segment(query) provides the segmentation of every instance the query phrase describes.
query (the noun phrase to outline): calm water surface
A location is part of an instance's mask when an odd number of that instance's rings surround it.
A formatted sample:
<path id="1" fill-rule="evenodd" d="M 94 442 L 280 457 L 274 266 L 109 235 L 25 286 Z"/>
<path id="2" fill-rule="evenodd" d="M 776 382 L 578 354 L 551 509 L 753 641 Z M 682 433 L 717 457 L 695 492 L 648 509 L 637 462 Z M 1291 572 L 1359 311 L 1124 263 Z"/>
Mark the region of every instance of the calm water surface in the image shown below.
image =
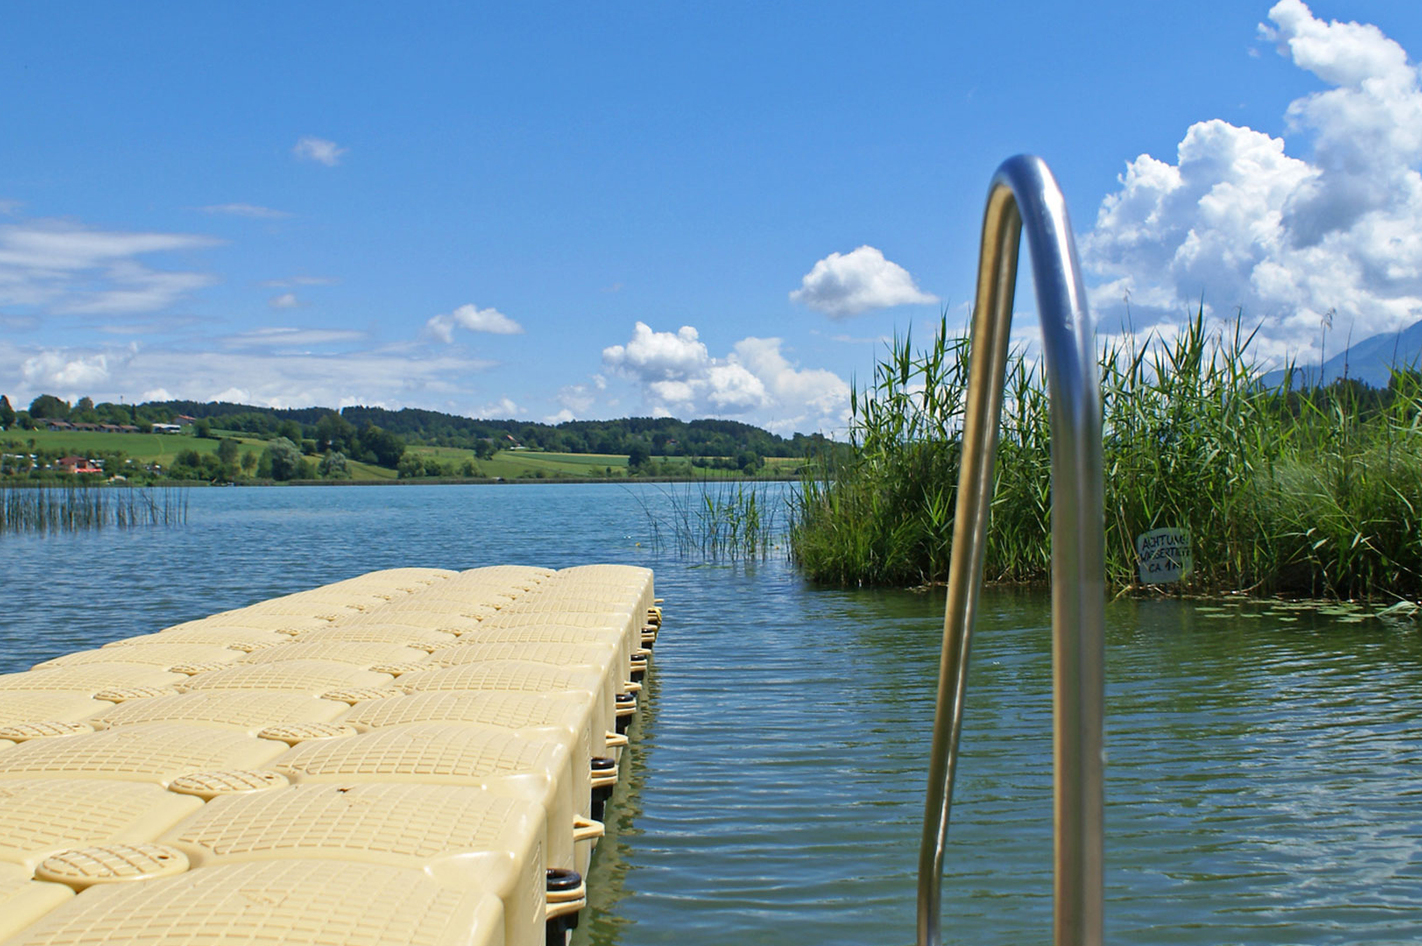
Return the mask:
<path id="1" fill-rule="evenodd" d="M 5 605 L 0 615 L 0 671 L 19 670 L 48 657 L 381 567 L 524 563 L 560 567 L 602 560 L 653 566 L 668 614 L 609 834 L 594 863 L 594 909 L 578 939 L 597 944 L 903 944 L 913 939 L 914 879 L 942 602 L 935 594 L 812 590 L 782 561 L 724 567 L 685 561 L 651 550 L 642 506 L 666 501 L 657 487 L 536 486 L 195 489 L 185 529 L 0 538 Z M 1108 939 L 1114 943 L 1411 943 L 1422 941 L 1422 631 L 1257 606 L 1208 611 L 1179 602 L 1117 602 L 1108 610 Z M 1040 594 L 996 592 L 987 595 L 977 636 L 945 885 L 945 929 L 953 943 L 1012 944 L 1050 941 L 1050 668 L 1047 599 Z"/>

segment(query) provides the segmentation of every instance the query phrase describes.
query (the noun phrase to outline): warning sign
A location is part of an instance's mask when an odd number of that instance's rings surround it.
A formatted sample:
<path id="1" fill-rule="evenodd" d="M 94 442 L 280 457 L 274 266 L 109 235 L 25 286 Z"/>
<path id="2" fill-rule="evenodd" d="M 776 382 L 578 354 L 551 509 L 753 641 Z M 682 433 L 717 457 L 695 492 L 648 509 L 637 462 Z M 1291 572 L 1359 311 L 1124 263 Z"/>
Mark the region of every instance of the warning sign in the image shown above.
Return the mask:
<path id="1" fill-rule="evenodd" d="M 1145 584 L 1174 582 L 1186 577 L 1192 569 L 1193 561 L 1189 530 L 1177 528 L 1161 528 L 1144 533 L 1137 537 L 1136 544 L 1140 581 Z"/>

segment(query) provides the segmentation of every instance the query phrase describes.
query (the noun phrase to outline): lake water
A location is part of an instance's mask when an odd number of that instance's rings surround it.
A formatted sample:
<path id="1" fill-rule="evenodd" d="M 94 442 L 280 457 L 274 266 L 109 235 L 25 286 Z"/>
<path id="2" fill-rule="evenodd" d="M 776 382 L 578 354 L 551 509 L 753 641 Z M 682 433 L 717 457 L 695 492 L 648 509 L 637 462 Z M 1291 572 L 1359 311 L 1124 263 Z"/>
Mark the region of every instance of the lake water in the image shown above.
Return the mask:
<path id="1" fill-rule="evenodd" d="M 685 561 L 650 547 L 645 507 L 661 508 L 668 494 L 660 487 L 521 485 L 500 487 L 241 488 L 193 490 L 187 527 L 0 539 L 5 604 L 0 614 L 0 671 L 20 670 L 51 656 L 380 568 L 524 563 L 560 567 L 603 560 L 653 566 L 667 613 L 625 778 L 592 872 L 593 908 L 577 937 L 584 944 L 900 944 L 912 942 L 916 859 L 942 609 L 941 594 L 813 589 L 780 559 L 736 566 Z M 1108 609 L 1107 939 L 1116 943 L 1415 943 L 1422 939 L 1422 633 L 1415 624 L 1351 623 L 1312 611 L 1251 605 L 1213 610 L 1175 601 L 1121 602 Z M 1044 594 L 993 590 L 980 611 L 945 879 L 945 932 L 950 942 L 1003 945 L 1051 940 L 1049 606 Z"/>

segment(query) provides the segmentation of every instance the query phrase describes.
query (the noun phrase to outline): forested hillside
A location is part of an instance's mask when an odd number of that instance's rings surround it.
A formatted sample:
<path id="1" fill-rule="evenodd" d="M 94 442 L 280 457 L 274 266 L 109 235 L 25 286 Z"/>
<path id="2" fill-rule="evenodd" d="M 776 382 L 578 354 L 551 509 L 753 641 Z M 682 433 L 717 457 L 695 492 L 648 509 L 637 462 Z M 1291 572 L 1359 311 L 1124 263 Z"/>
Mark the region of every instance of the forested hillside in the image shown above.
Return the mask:
<path id="1" fill-rule="evenodd" d="M 463 448 L 485 453 L 515 447 L 557 452 L 678 457 L 730 457 L 749 452 L 761 457 L 802 457 L 822 454 L 829 441 L 821 435 L 796 434 L 789 439 L 738 421 L 639 417 L 610 420 L 565 422 L 555 425 L 527 421 L 479 419 L 413 408 L 394 411 L 373 407 L 277 409 L 231 403 L 172 400 L 129 404 L 95 403 L 84 397 L 72 406 L 57 397 L 42 394 L 19 419 L 142 425 L 169 423 L 182 416 L 206 420 L 212 427 L 264 437 L 281 434 L 297 442 L 303 439 L 338 443 L 373 425 L 407 444 Z"/>

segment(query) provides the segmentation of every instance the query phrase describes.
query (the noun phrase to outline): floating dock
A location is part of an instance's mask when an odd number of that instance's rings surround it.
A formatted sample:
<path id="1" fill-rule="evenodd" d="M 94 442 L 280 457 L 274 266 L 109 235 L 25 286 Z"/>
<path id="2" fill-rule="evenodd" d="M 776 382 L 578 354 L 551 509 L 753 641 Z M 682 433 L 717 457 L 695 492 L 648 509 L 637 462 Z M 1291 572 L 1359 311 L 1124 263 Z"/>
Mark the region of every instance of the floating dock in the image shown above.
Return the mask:
<path id="1" fill-rule="evenodd" d="M 650 569 L 593 564 L 564 570 L 504 565 L 463 571 L 409 568 L 377 572 L 50 660 L 26 672 L 0 676 L 0 946 L 209 946 L 245 943 L 335 946 L 541 946 L 564 943 L 586 901 L 585 878 L 660 619 Z"/>

